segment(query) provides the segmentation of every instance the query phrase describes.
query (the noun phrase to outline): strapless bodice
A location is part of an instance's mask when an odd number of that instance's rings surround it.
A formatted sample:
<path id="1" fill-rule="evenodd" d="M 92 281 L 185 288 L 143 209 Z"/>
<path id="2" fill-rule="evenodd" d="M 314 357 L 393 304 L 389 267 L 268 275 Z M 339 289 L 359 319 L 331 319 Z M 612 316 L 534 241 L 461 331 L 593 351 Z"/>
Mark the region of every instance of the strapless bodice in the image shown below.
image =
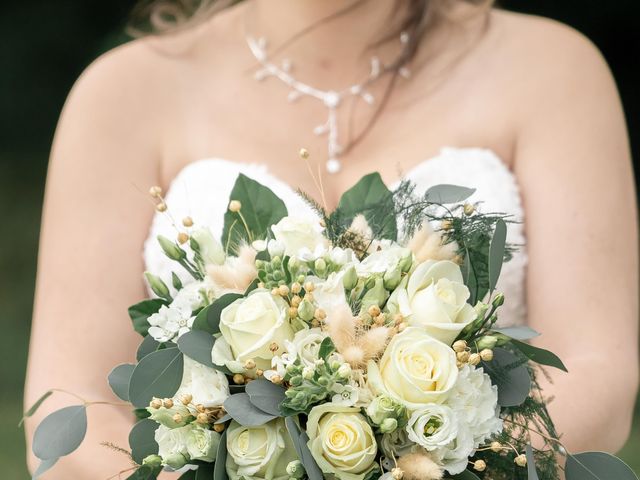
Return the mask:
<path id="1" fill-rule="evenodd" d="M 524 232 L 524 217 L 518 184 L 513 174 L 501 160 L 490 150 L 474 148 L 443 148 L 438 155 L 421 163 L 402 175 L 416 184 L 417 193 L 422 193 L 432 186 L 438 184 L 453 184 L 472 187 L 477 190 L 469 200 L 482 202 L 479 208 L 486 212 L 499 212 L 511 215 L 517 222 L 508 224 L 508 242 L 520 246 L 510 262 L 504 265 L 498 287 L 505 294 L 506 300 L 499 323 L 506 325 L 526 323 L 525 291 L 526 251 Z M 185 167 L 170 184 L 165 196 L 169 209 L 169 214 L 156 214 L 151 225 L 149 236 L 144 246 L 144 258 L 146 270 L 158 275 L 170 285 L 171 272 L 175 271 L 186 282 L 189 277 L 178 270 L 175 263 L 165 257 L 156 240 L 159 234 L 175 239 L 177 232 L 174 224 L 186 216 L 192 217 L 196 225 L 207 225 L 216 236 L 220 237 L 223 227 L 223 216 L 228 204 L 230 193 L 237 176 L 241 173 L 267 186 L 284 201 L 290 213 L 299 216 L 315 216 L 314 212 L 298 195 L 293 188 L 271 174 L 265 165 L 239 163 L 217 158 L 210 158 L 194 162 Z"/>

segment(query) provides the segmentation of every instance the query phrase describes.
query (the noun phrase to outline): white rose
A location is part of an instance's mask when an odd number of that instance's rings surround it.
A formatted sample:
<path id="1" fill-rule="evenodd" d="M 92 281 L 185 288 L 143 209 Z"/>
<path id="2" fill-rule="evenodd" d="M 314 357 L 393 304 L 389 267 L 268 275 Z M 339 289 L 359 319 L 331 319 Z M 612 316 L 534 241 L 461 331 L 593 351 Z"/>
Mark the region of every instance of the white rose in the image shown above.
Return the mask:
<path id="1" fill-rule="evenodd" d="M 328 403 L 314 407 L 309 413 L 307 425 L 307 433 L 309 437 L 308 446 L 312 455 L 323 472 L 341 480 L 362 480 L 375 464 L 377 449 L 376 439 L 370 425 L 357 407 L 348 407 Z"/>
<path id="2" fill-rule="evenodd" d="M 199 460 L 207 462 L 211 462 L 215 461 L 221 435 L 211 430 L 192 424 L 186 439 L 186 444 L 187 452 L 191 460 Z"/>
<path id="3" fill-rule="evenodd" d="M 381 249 L 372 253 L 355 267 L 359 275 L 365 277 L 377 273 L 382 274 L 395 268 L 402 262 L 410 262 L 412 255 L 410 250 L 394 243 L 389 246 Z"/>
<path id="4" fill-rule="evenodd" d="M 288 306 L 282 298 L 273 296 L 269 291 L 259 289 L 254 291 L 246 298 L 240 298 L 228 306 L 222 311 L 220 321 L 220 329 L 222 336 L 215 342 L 212 354 L 212 361 L 218 365 L 225 365 L 232 371 L 238 373 L 244 371 L 244 363 L 250 359 L 254 360 L 258 368 L 265 370 L 269 368 L 274 354 L 269 347 L 275 343 L 281 352 L 285 344 L 284 342 L 293 338 L 293 331 L 288 319 Z"/>
<path id="5" fill-rule="evenodd" d="M 318 328 L 309 329 L 298 331 L 291 342 L 287 344 L 288 346 L 288 355 L 293 363 L 297 357 L 304 367 L 314 368 L 319 357 L 319 351 L 321 342 L 329 335 Z"/>
<path id="6" fill-rule="evenodd" d="M 226 472 L 231 480 L 247 479 L 256 480 L 288 480 L 289 476 L 286 470 L 288 464 L 292 461 L 297 460 L 295 450 L 285 426 L 284 418 L 278 418 L 260 426 L 252 427 L 243 427 L 233 420 L 227 429 L 227 446 L 228 454 L 226 464 Z"/>
<path id="7" fill-rule="evenodd" d="M 322 228 L 317 219 L 313 219 L 293 217 L 283 217 L 277 224 L 272 226 L 272 230 L 277 241 L 284 246 L 285 251 L 285 255 L 301 257 L 306 259 L 310 259 L 321 255 L 326 251 L 328 243 L 327 239 L 322 234 Z"/>
<path id="8" fill-rule="evenodd" d="M 454 412 L 448 407 L 444 405 L 434 404 L 428 404 L 413 412 L 406 427 L 409 439 L 429 451 L 446 446 L 455 439 L 458 433 L 458 426 Z"/>
<path id="9" fill-rule="evenodd" d="M 427 261 L 417 266 L 415 270 L 411 273 L 405 289 L 398 290 L 392 302 L 397 302 L 401 313 L 408 318 L 409 325 L 424 327 L 429 334 L 441 341 L 450 345 L 464 328 L 476 318 L 476 313 L 472 306 L 467 303 L 470 293 L 468 289 L 464 284 L 462 274 L 459 266 L 452 261 Z"/>
<path id="10" fill-rule="evenodd" d="M 192 427 L 189 425 L 178 428 L 169 428 L 163 425 L 159 425 L 155 432 L 154 436 L 155 440 L 158 445 L 158 454 L 162 459 L 163 463 L 177 469 L 182 467 L 185 463 L 189 461 L 189 456 L 186 444 L 187 444 L 188 432 Z"/>
<path id="11" fill-rule="evenodd" d="M 315 288 L 313 292 L 314 297 L 319 307 L 323 309 L 328 313 L 338 308 L 349 308 L 345 293 L 343 280 L 346 270 L 344 269 L 337 272 L 331 273 L 324 281 L 317 277 L 308 277 L 307 281 L 309 281 L 315 284 Z"/>
<path id="12" fill-rule="evenodd" d="M 426 404 L 433 403 L 442 403 L 455 383 L 458 375 L 455 353 L 449 346 L 433 338 L 421 328 L 410 327 L 403 332 L 393 337 L 379 362 L 369 361 L 368 366 L 368 378 L 370 386 L 378 393 L 386 393 L 404 404 L 411 410 L 419 409 Z"/>
<path id="13" fill-rule="evenodd" d="M 174 397 L 179 398 L 184 394 L 188 394 L 192 395 L 194 404 L 201 404 L 206 407 L 221 406 L 229 395 L 229 386 L 227 378 L 223 373 L 219 371 L 201 364 L 184 355 L 184 370 L 182 382 Z"/>

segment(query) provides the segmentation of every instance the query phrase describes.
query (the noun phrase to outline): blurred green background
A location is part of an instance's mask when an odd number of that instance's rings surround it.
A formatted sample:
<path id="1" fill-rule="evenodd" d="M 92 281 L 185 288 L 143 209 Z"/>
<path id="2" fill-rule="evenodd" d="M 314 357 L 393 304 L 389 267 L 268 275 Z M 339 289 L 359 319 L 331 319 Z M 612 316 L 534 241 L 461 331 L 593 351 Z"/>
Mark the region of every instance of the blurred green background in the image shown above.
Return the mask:
<path id="1" fill-rule="evenodd" d="M 123 29 L 134 0 L 89 1 L 70 0 L 29 0 L 3 2 L 0 14 L 0 218 L 4 218 L 0 239 L 0 396 L 3 414 L 0 418 L 0 478 L 20 480 L 29 478 L 24 463 L 23 431 L 16 426 L 22 411 L 22 393 L 29 335 L 41 206 L 49 149 L 56 122 L 66 96 L 74 81 L 88 63 L 101 53 L 126 40 Z M 607 3 L 595 0 L 506 0 L 500 3 L 506 8 L 552 17 L 568 23 L 588 35 L 603 51 L 615 74 L 625 106 L 636 160 L 640 157 L 640 66 L 638 62 L 640 47 L 640 7 L 636 1 L 618 0 Z M 634 432 L 622 453 L 623 458 L 640 474 L 640 410 L 637 406 Z"/>

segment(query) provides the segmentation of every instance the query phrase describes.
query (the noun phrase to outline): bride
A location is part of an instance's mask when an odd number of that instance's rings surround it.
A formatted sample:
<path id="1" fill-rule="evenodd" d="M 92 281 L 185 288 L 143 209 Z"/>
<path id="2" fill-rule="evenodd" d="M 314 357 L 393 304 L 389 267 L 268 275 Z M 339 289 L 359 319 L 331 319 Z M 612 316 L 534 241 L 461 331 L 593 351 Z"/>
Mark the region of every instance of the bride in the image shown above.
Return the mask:
<path id="1" fill-rule="evenodd" d="M 190 20 L 160 34 L 146 36 L 106 54 L 87 69 L 73 89 L 63 111 L 53 147 L 46 193 L 34 319 L 25 400 L 28 406 L 48 388 L 68 389 L 92 400 L 113 398 L 104 379 L 113 365 L 129 361 L 139 341 L 126 316 L 127 307 L 144 297 L 143 270 L 162 271 L 165 264 L 151 237 L 171 230 L 165 215 L 156 215 L 144 192 L 157 183 L 167 192 L 168 209 L 176 220 L 186 215 L 214 226 L 224 211 L 231 187 L 239 171 L 256 178 L 289 203 L 289 210 L 305 216 L 308 211 L 293 191 L 298 187 L 320 199 L 305 162 L 296 155 L 301 145 L 310 150 L 310 164 L 323 170 L 323 202 L 334 207 L 341 193 L 365 173 L 378 170 L 390 185 L 404 175 L 423 189 L 440 182 L 475 186 L 482 209 L 511 213 L 523 222 L 510 226 L 509 241 L 524 245 L 506 269 L 500 286 L 511 306 L 502 322 L 527 323 L 543 334 L 538 343 L 560 355 L 571 373 L 554 375 L 545 387 L 553 417 L 569 449 L 616 451 L 628 436 L 638 380 L 636 201 L 623 114 L 613 79 L 602 57 L 589 41 L 567 27 L 545 19 L 504 12 L 478 0 L 247 0 L 230 6 L 206 1 Z M 100 445 L 103 441 L 126 447 L 132 417 L 128 410 L 116 406 L 91 409 L 87 439 L 77 453 L 61 460 L 46 478 L 105 478 L 128 466 L 126 458 Z M 43 416 L 73 400 L 57 393 L 28 424 L 28 437 Z M 171 1 L 152 14 L 154 24 L 166 19 Z"/>

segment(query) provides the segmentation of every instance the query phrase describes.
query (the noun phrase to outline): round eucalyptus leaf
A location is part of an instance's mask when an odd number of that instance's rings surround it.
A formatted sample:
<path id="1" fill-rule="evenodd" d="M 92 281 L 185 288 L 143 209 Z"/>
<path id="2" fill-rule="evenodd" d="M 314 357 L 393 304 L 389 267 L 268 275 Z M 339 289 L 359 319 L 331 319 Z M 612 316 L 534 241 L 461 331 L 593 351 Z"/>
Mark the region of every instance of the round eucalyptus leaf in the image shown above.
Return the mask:
<path id="1" fill-rule="evenodd" d="M 153 397 L 172 397 L 178 389 L 182 381 L 184 361 L 183 355 L 178 348 L 166 348 L 152 353 L 143 358 L 136 366 L 132 373 L 129 385 L 129 401 L 137 408 L 146 408 L 149 404 Z"/>
<path id="2" fill-rule="evenodd" d="M 531 387 L 531 377 L 525 366 L 522 364 L 517 356 L 511 352 L 502 348 L 494 348 L 494 359 L 490 362 L 483 362 L 483 367 L 490 377 L 494 385 L 498 386 L 498 405 L 505 407 L 521 405 L 526 399 L 529 394 Z"/>
<path id="3" fill-rule="evenodd" d="M 227 447 L 227 431 L 225 430 L 220 439 L 216 455 L 216 460 L 214 465 L 214 469 L 213 480 L 229 480 L 226 471 Z"/>
<path id="4" fill-rule="evenodd" d="M 113 369 L 108 376 L 108 382 L 114 394 L 124 401 L 129 401 L 129 384 L 135 365 L 131 364 L 122 364 Z"/>
<path id="5" fill-rule="evenodd" d="M 136 423 L 129 434 L 129 443 L 132 453 L 132 457 L 138 464 L 142 464 L 143 459 L 149 455 L 157 454 L 159 446 L 155 440 L 155 432 L 160 425 L 156 422 L 149 419 L 145 419 Z"/>
<path id="6" fill-rule="evenodd" d="M 285 398 L 285 389 L 265 379 L 256 379 L 246 385 L 245 391 L 249 396 L 251 403 L 266 413 L 277 416 L 281 416 L 280 405 Z"/>
<path id="7" fill-rule="evenodd" d="M 566 480 L 638 480 L 638 478 L 632 470 L 621 460 L 614 456 L 604 452 L 585 452 L 572 455 L 568 455 L 565 468 Z"/>
<path id="8" fill-rule="evenodd" d="M 147 335 L 143 340 L 138 348 L 136 355 L 137 362 L 139 361 L 147 355 L 157 350 L 160 344 L 160 343 L 155 340 L 151 335 Z"/>
<path id="9" fill-rule="evenodd" d="M 180 351 L 192 359 L 201 364 L 211 368 L 216 368 L 212 361 L 212 351 L 215 340 L 212 334 L 201 330 L 193 330 L 182 335 L 177 342 Z"/>
<path id="10" fill-rule="evenodd" d="M 42 460 L 52 460 L 68 454 L 76 450 L 83 440 L 86 434 L 87 424 L 86 407 L 83 405 L 76 405 L 63 408 L 52 413 L 45 418 L 38 426 L 35 432 L 33 440 L 33 451 L 36 456 Z"/>
<path id="11" fill-rule="evenodd" d="M 277 415 L 273 415 L 263 411 L 251 403 L 249 395 L 246 393 L 239 393 L 241 394 L 232 395 L 227 398 L 224 403 L 224 407 L 228 414 L 237 422 L 243 426 L 248 426 L 250 427 L 262 425 L 277 417 Z"/>
<path id="12" fill-rule="evenodd" d="M 42 475 L 56 464 L 59 459 L 57 458 L 46 460 L 42 460 L 41 462 L 35 471 L 32 476 L 32 480 L 36 480 Z"/>

